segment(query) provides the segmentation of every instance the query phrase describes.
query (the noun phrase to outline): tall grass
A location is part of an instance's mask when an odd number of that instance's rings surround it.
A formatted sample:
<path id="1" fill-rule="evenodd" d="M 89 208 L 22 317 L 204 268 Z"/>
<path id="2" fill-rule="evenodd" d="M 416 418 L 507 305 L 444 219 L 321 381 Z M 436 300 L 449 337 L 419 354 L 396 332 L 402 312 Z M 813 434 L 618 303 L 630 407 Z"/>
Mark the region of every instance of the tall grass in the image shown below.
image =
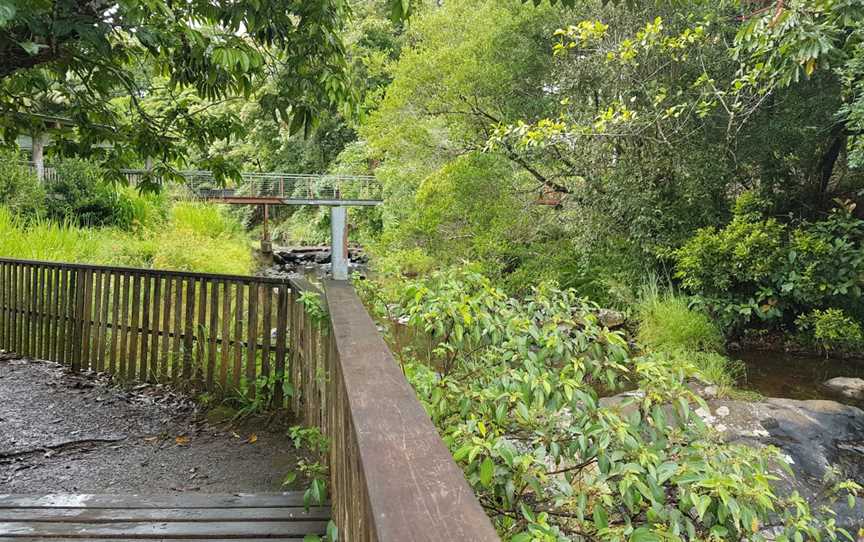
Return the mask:
<path id="1" fill-rule="evenodd" d="M 57 223 L 44 220 L 23 221 L 7 209 L 0 207 L 0 256 L 10 258 L 155 268 L 173 270 L 247 275 L 253 272 L 254 264 L 249 241 L 243 234 L 240 225 L 225 213 L 201 203 L 179 203 L 171 211 L 165 221 L 158 218 L 162 214 L 154 207 L 141 206 L 139 215 L 145 222 L 132 231 L 109 228 L 82 228 L 69 223 Z"/>
<path id="2" fill-rule="evenodd" d="M 639 328 L 637 339 L 644 349 L 666 354 L 679 363 L 693 368 L 702 379 L 717 386 L 721 395 L 728 395 L 732 393 L 737 382 L 743 378 L 745 371 L 743 363 L 729 358 L 723 354 L 724 339 L 718 328 L 705 313 L 691 308 L 687 298 L 676 293 L 670 288 L 663 290 L 656 279 L 651 279 L 644 284 L 640 291 L 640 301 L 638 307 Z"/>
<path id="3" fill-rule="evenodd" d="M 656 280 L 650 280 L 642 287 L 638 309 L 639 327 L 638 340 L 642 344 L 656 350 L 666 351 L 683 349 L 693 351 L 722 352 L 724 342 L 723 337 L 718 328 L 705 313 L 691 308 L 686 297 L 675 294 L 671 289 L 663 291 Z"/>

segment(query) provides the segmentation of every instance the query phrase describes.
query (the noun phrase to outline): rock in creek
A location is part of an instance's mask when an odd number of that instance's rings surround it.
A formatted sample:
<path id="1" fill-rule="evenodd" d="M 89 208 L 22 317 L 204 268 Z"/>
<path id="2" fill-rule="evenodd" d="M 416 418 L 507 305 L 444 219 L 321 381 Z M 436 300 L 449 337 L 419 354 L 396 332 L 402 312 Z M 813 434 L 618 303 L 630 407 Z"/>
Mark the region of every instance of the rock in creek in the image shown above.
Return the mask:
<path id="1" fill-rule="evenodd" d="M 845 398 L 857 401 L 864 401 L 864 379 L 859 378 L 837 377 L 826 381 L 823 385 L 830 390 Z"/>
<path id="2" fill-rule="evenodd" d="M 273 253 L 273 265 L 262 271 L 262 275 L 277 278 L 288 278 L 294 276 L 312 275 L 323 276 L 328 272 L 331 261 L 331 252 L 329 246 L 310 246 L 308 247 L 275 247 Z M 349 268 L 351 272 L 363 270 L 369 259 L 361 247 L 349 247 Z"/>
<path id="3" fill-rule="evenodd" d="M 698 409 L 697 413 L 708 424 L 718 430 L 727 442 L 735 442 L 753 446 L 772 445 L 780 449 L 790 466 L 792 475 L 779 468 L 774 472 L 781 479 L 777 481 L 779 492 L 786 493 L 796 490 L 812 503 L 829 504 L 837 514 L 837 523 L 855 531 L 864 524 L 864 498 L 858 498 L 852 510 L 843 498 L 832 504 L 821 501 L 832 477 L 835 481 L 849 479 L 864 484 L 864 411 L 853 406 L 825 400 L 797 400 L 777 398 L 768 398 L 757 402 L 715 399 L 708 401 L 708 409 Z"/>
<path id="4" fill-rule="evenodd" d="M 712 386 L 705 387 L 698 383 L 691 383 L 691 389 L 706 400 L 706 407 L 697 408 L 694 412 L 708 425 L 718 431 L 725 441 L 756 447 L 773 446 L 779 449 L 792 471 L 791 475 L 779 466 L 772 470 L 779 479 L 776 484 L 779 493 L 788 494 L 796 490 L 817 510 L 823 504 L 831 507 L 837 515 L 837 524 L 855 533 L 864 525 L 864 498 L 859 497 L 851 510 L 844 498 L 832 502 L 825 496 L 833 482 L 851 479 L 864 486 L 864 411 L 856 407 L 826 400 L 798 400 L 778 398 L 768 398 L 754 402 L 716 398 L 716 389 Z M 636 406 L 626 399 L 640 396 L 644 393 L 638 390 L 600 399 L 601 406 L 619 409 L 625 415 Z"/>

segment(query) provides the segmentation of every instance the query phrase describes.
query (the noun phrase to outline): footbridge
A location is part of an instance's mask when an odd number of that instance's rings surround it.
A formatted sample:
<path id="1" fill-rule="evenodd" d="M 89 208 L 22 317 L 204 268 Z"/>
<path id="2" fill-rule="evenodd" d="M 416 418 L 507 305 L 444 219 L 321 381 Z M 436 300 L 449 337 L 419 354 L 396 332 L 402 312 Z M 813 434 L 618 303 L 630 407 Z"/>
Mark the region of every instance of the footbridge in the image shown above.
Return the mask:
<path id="1" fill-rule="evenodd" d="M 0 350 L 26 358 L 59 362 L 71 371 L 107 373 L 119 384 L 156 383 L 212 397 L 215 403 L 240 395 L 261 399 L 278 413 L 321 431 L 329 444 L 320 459 L 329 474 L 329 500 L 310 507 L 298 493 L 237 494 L 176 493 L 167 495 L 142 495 L 124 491 L 120 479 L 104 494 L 74 494 L 74 479 L 52 494 L 0 495 L 0 542 L 95 540 L 127 541 L 232 540 L 323 540 L 331 517 L 343 542 L 491 542 L 499 540 L 481 505 L 414 392 L 358 296 L 347 281 L 326 281 L 321 288 L 306 281 L 7 259 L 0 259 Z"/>
<path id="2" fill-rule="evenodd" d="M 374 176 L 362 175 L 271 173 L 242 173 L 240 178 L 226 183 L 219 182 L 210 171 L 181 171 L 183 183 L 193 197 L 219 204 L 246 205 L 261 206 L 264 221 L 261 244 L 263 252 L 269 253 L 272 249 L 268 225 L 270 205 L 308 205 L 329 207 L 331 215 L 331 232 L 332 276 L 338 280 L 346 280 L 348 276 L 347 207 L 368 207 L 382 204 L 382 186 Z M 145 170 L 122 170 L 130 184 L 135 184 L 151 172 Z"/>

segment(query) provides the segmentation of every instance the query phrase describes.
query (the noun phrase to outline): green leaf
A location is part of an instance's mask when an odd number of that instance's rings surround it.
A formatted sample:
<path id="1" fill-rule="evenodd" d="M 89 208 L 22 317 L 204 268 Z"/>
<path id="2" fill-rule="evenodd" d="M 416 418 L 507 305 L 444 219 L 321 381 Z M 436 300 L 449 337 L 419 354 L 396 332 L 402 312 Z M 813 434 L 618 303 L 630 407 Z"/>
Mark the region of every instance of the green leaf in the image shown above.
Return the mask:
<path id="1" fill-rule="evenodd" d="M 602 529 L 606 529 L 608 526 L 608 520 L 607 513 L 604 507 L 598 503 L 599 504 L 595 504 L 593 512 L 593 517 L 595 525 L 598 530 Z"/>
<path id="2" fill-rule="evenodd" d="M 639 527 L 632 533 L 629 539 L 630 542 L 657 542 L 662 539 L 655 533 L 646 527 Z"/>
<path id="3" fill-rule="evenodd" d="M 486 487 L 490 487 L 494 473 L 495 466 L 493 461 L 490 457 L 486 457 L 481 464 L 479 473 L 480 479 L 481 484 Z"/>
<path id="4" fill-rule="evenodd" d="M 20 42 L 17 44 L 23 49 L 30 55 L 34 55 L 38 54 L 39 50 L 46 47 L 45 45 L 41 45 L 30 41 Z"/>

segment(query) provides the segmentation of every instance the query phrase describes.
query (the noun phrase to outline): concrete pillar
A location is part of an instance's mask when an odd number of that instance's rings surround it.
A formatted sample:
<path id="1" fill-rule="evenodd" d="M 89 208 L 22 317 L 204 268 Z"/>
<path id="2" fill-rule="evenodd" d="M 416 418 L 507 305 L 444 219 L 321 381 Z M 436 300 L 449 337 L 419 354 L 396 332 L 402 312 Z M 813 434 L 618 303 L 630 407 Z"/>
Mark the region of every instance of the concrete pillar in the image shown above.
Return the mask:
<path id="1" fill-rule="evenodd" d="M 46 142 L 46 134 L 38 132 L 34 132 L 32 135 L 32 158 L 38 179 L 41 181 L 44 179 L 44 149 Z"/>
<path id="2" fill-rule="evenodd" d="M 263 219 L 262 236 L 260 244 L 262 253 L 268 255 L 272 254 L 272 242 L 269 230 L 269 206 L 266 204 L 263 205 Z"/>
<path id="3" fill-rule="evenodd" d="M 347 232 L 347 208 L 343 206 L 333 206 L 331 209 L 331 256 L 332 276 L 333 280 L 344 281 L 348 279 L 348 255 Z"/>

